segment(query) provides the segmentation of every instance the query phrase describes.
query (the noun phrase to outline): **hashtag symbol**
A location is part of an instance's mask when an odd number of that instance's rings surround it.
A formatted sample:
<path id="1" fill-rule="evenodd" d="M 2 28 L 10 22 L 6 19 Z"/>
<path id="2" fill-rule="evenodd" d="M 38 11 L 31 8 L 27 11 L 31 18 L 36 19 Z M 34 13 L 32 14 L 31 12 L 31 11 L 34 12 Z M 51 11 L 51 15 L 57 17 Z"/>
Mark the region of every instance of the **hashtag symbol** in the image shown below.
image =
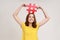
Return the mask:
<path id="1" fill-rule="evenodd" d="M 37 12 L 36 8 L 38 7 L 34 4 L 32 6 L 31 2 L 28 6 L 27 4 L 28 10 L 27 8 L 28 13 L 32 13 Z"/>

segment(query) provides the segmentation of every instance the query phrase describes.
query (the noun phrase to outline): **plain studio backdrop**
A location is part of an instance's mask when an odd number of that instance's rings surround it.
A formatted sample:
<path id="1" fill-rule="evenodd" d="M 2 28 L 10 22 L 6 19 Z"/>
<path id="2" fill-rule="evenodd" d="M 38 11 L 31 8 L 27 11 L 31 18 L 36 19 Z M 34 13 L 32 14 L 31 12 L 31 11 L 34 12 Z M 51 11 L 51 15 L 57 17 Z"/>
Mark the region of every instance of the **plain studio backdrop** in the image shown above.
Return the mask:
<path id="1" fill-rule="evenodd" d="M 60 40 L 60 24 L 59 26 L 60 22 L 60 0 L 0 0 L 0 40 L 21 40 L 22 32 L 22 30 L 18 23 L 15 21 L 12 15 L 15 10 L 18 6 L 22 6 L 20 5 L 25 3 L 26 4 L 33 3 L 31 4 L 36 4 L 37 6 L 41 6 L 51 18 L 48 22 L 39 28 L 38 33 L 38 39 L 41 40 Z M 25 22 L 26 15 L 28 14 L 26 10 L 26 8 L 22 8 L 20 12 L 19 11 L 19 15 L 18 15 L 21 20 Z M 41 21 L 44 17 L 44 16 L 41 10 L 38 10 L 35 14 L 37 22 Z"/>

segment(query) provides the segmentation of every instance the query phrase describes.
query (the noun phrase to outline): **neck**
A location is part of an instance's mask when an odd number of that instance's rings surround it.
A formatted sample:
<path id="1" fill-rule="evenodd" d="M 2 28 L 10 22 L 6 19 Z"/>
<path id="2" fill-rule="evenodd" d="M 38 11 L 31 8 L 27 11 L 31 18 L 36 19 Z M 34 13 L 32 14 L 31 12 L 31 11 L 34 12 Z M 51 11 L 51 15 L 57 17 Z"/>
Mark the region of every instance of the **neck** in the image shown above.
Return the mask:
<path id="1" fill-rule="evenodd" d="M 32 26 L 32 23 L 29 23 L 29 26 Z"/>

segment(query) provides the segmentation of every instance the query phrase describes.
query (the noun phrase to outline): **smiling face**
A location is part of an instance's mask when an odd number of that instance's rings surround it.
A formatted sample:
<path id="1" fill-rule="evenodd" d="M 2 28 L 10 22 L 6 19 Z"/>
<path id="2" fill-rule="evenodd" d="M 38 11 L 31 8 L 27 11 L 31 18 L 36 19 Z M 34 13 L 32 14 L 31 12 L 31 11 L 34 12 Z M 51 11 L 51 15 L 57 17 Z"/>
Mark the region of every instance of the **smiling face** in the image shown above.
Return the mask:
<path id="1" fill-rule="evenodd" d="M 27 15 L 26 18 L 25 25 L 28 26 L 29 26 L 29 23 L 32 23 L 32 27 L 35 28 L 36 28 L 37 24 L 36 26 L 36 19 L 34 14 L 31 13 Z"/>
<path id="2" fill-rule="evenodd" d="M 28 18 L 28 22 L 31 23 L 35 22 L 34 21 L 34 15 L 32 14 L 30 14 Z"/>

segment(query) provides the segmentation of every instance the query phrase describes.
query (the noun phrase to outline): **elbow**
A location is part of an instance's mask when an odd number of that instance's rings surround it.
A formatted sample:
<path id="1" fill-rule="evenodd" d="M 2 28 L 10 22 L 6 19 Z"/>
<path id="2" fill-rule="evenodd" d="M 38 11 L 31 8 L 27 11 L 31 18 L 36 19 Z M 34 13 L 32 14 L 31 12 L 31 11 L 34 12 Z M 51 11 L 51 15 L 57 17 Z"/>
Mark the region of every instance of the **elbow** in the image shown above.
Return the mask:
<path id="1" fill-rule="evenodd" d="M 16 15 L 14 14 L 11 15 L 14 17 L 16 17 Z"/>
<path id="2" fill-rule="evenodd" d="M 50 20 L 52 18 L 49 17 L 46 19 Z"/>
<path id="3" fill-rule="evenodd" d="M 16 15 L 16 14 L 12 14 L 13 17 L 18 15 Z"/>
<path id="4" fill-rule="evenodd" d="M 50 17 L 47 18 L 50 20 Z"/>
<path id="5" fill-rule="evenodd" d="M 47 17 L 46 20 L 48 21 L 52 18 L 49 17 Z"/>

